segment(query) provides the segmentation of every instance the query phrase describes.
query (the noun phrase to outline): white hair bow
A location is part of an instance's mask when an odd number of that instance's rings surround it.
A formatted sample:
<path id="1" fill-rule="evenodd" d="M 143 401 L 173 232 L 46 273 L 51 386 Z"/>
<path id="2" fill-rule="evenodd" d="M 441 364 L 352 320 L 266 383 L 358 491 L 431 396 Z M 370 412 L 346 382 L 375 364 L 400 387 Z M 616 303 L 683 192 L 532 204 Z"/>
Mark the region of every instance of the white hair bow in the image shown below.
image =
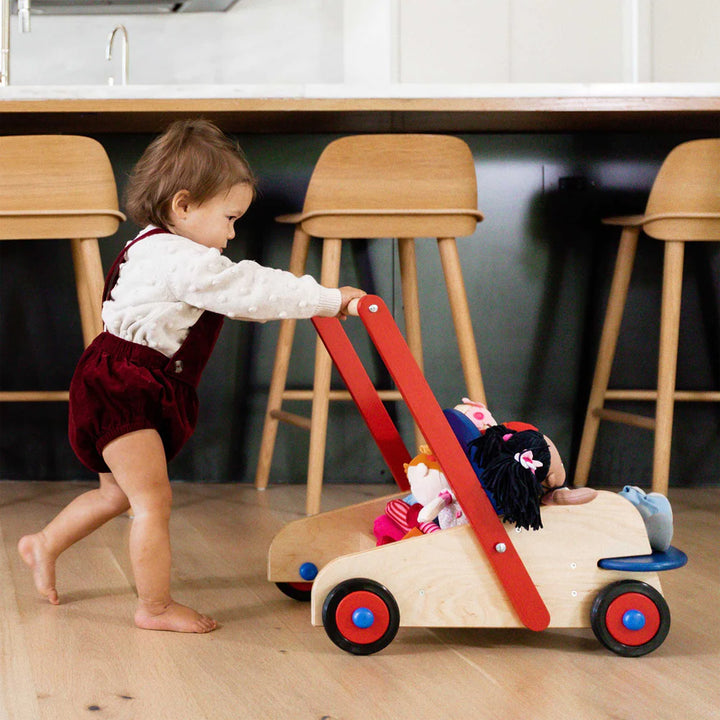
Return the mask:
<path id="1" fill-rule="evenodd" d="M 533 454 L 531 450 L 527 450 L 521 453 L 519 452 L 515 454 L 514 459 L 518 462 L 525 468 L 530 470 L 534 475 L 537 468 L 544 466 L 542 462 L 534 459 Z"/>

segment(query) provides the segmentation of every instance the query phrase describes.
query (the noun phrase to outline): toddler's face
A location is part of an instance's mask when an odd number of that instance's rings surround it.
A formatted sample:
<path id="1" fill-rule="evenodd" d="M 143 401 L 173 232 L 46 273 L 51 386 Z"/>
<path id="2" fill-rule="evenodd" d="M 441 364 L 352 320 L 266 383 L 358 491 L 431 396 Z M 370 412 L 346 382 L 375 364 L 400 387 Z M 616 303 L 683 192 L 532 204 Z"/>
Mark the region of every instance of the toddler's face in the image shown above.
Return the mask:
<path id="1" fill-rule="evenodd" d="M 199 204 L 191 201 L 187 202 L 182 215 L 174 227 L 177 233 L 207 247 L 216 248 L 222 251 L 227 245 L 228 241 L 235 237 L 234 222 L 245 214 L 253 198 L 253 192 L 251 186 L 245 183 L 233 185 L 227 192 L 222 192 Z"/>

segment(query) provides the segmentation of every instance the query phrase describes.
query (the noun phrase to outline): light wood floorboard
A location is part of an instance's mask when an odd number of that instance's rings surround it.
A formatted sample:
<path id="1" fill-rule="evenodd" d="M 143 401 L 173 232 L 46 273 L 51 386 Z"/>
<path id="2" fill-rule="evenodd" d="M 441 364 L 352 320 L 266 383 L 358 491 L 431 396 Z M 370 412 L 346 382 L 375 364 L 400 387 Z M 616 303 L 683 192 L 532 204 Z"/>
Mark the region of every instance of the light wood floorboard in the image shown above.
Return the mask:
<path id="1" fill-rule="evenodd" d="M 222 627 L 206 636 L 140 631 L 132 625 L 135 595 L 126 546 L 131 518 L 122 515 L 67 551 L 58 562 L 58 589 L 63 603 L 56 608 L 37 598 L 29 573 L 14 549 L 19 537 L 44 525 L 72 498 L 93 484 L 0 482 L 0 720 L 75 720 L 94 717 L 122 720 L 448 720 L 520 717 L 532 720 L 630 719 L 635 720 L 718 719 L 720 715 L 720 574 L 717 561 L 720 542 L 720 488 L 670 490 L 675 518 L 675 545 L 686 551 L 691 561 L 685 568 L 662 575 L 663 592 L 672 612 L 672 630 L 663 645 L 651 655 L 636 659 L 617 657 L 599 645 L 590 630 L 550 630 L 539 633 L 523 630 L 401 628 L 392 644 L 377 655 L 358 657 L 344 653 L 329 641 L 323 629 L 310 625 L 309 605 L 288 599 L 266 580 L 267 549 L 273 536 L 285 523 L 302 516 L 305 486 L 274 486 L 262 493 L 247 485 L 174 484 L 173 536 L 173 591 L 175 598 L 215 617 Z M 328 486 L 324 488 L 323 509 L 340 507 L 392 492 L 392 486 Z"/>

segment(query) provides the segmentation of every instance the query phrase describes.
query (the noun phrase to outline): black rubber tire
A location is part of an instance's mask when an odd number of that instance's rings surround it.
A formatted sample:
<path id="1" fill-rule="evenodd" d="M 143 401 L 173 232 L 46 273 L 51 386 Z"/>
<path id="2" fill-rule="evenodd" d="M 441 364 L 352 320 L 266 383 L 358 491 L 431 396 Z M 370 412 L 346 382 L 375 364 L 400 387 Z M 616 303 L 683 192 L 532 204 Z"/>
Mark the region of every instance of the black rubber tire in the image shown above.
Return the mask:
<path id="1" fill-rule="evenodd" d="M 276 585 L 280 591 L 292 599 L 302 602 L 309 602 L 311 598 L 311 591 L 312 583 L 308 582 L 300 582 L 296 583 L 286 582 L 277 582 Z"/>
<path id="2" fill-rule="evenodd" d="M 648 654 L 659 647 L 667 636 L 670 626 L 670 611 L 664 598 L 655 588 L 643 582 L 630 580 L 620 580 L 605 587 L 598 593 L 591 610 L 591 626 L 596 637 L 603 645 L 616 654 L 626 657 L 637 657 Z M 619 615 L 635 608 L 637 599 L 649 609 L 649 624 L 637 632 L 637 638 L 632 638 L 636 631 L 627 628 L 618 622 Z"/>
<path id="3" fill-rule="evenodd" d="M 388 589 L 375 581 L 364 578 L 353 578 L 339 583 L 328 594 L 323 605 L 322 614 L 323 624 L 330 639 L 340 648 L 355 655 L 369 655 L 384 649 L 394 638 L 399 627 L 400 615 L 396 601 Z M 347 616 L 357 600 L 358 609 L 366 604 L 367 599 L 376 608 L 378 617 L 370 628 L 357 628 L 347 621 Z"/>

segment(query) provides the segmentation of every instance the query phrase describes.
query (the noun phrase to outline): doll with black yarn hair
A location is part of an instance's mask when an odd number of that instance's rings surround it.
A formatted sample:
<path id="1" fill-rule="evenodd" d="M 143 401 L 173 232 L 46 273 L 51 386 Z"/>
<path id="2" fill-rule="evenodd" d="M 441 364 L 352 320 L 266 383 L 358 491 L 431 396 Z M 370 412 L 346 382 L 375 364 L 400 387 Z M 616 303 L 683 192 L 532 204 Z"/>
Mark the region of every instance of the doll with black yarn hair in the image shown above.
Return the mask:
<path id="1" fill-rule="evenodd" d="M 542 527 L 540 508 L 543 497 L 554 489 L 563 485 L 565 481 L 565 472 L 556 449 L 549 439 L 532 426 L 522 423 L 488 426 L 481 435 L 469 443 L 468 450 L 470 458 L 480 470 L 479 477 L 481 484 L 492 499 L 498 513 L 502 515 L 505 522 L 514 522 L 517 527 L 536 530 Z"/>
<path id="2" fill-rule="evenodd" d="M 461 446 L 467 455 L 479 481 L 478 491 L 486 493 L 495 511 L 507 522 L 514 522 L 518 528 L 538 530 L 542 527 L 540 505 L 577 505 L 589 502 L 597 496 L 597 491 L 591 488 L 571 488 L 566 485 L 566 473 L 559 451 L 551 439 L 544 435 L 533 425 L 524 422 L 510 421 L 499 425 L 484 404 L 464 397 L 462 403 L 443 411 L 444 415 Z M 427 447 L 405 468 L 413 494 L 413 501 L 424 505 L 417 515 L 419 521 L 429 523 L 437 518 L 441 529 L 464 524 L 468 521 L 442 468 Z M 376 534 L 380 541 L 387 533 L 383 530 L 383 536 Z"/>

